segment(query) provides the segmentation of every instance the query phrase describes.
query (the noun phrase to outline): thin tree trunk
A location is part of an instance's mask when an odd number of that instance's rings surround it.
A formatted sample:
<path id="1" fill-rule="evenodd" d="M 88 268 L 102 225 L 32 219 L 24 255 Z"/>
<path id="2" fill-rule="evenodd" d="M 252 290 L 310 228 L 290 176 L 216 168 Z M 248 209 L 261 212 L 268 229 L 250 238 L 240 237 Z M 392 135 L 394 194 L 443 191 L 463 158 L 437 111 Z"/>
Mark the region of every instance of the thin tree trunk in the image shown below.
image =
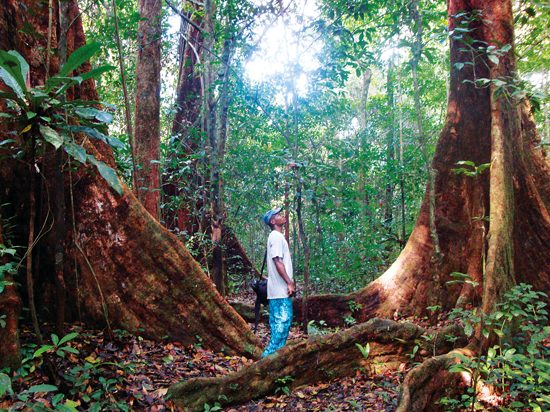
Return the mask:
<path id="1" fill-rule="evenodd" d="M 164 210 L 163 220 L 167 228 L 191 235 L 197 232 L 199 224 L 195 211 L 202 208 L 204 200 L 200 192 L 200 182 L 199 159 L 190 156 L 199 153 L 202 143 L 200 130 L 201 108 L 201 98 L 203 91 L 201 76 L 199 75 L 198 64 L 202 64 L 199 53 L 202 47 L 204 39 L 198 25 L 201 18 L 197 3 L 191 4 L 194 11 L 190 17 L 193 25 L 182 19 L 180 31 L 179 64 L 179 72 L 176 101 L 176 111 L 172 126 L 172 149 L 168 154 L 166 171 L 163 181 L 163 190 L 167 198 L 164 202 L 174 204 L 173 208 Z"/>
<path id="2" fill-rule="evenodd" d="M 393 209 L 394 186 L 393 181 L 393 171 L 395 156 L 395 120 L 394 95 L 393 91 L 394 87 L 393 75 L 394 59 L 393 54 L 392 57 L 389 61 L 388 66 L 387 80 L 388 112 L 392 113 L 390 121 L 391 122 L 387 131 L 386 148 L 386 180 L 385 199 L 384 226 L 387 233 L 392 233 Z"/>
<path id="3" fill-rule="evenodd" d="M 546 140 L 550 142 L 550 128 L 549 107 L 550 103 L 546 102 L 544 106 L 544 117 L 545 121 L 544 122 L 545 126 Z M 550 73 L 550 69 L 547 68 L 544 73 L 543 79 L 544 81 L 544 86 L 543 88 L 545 95 L 549 96 L 548 95 L 549 89 Z"/>
<path id="4" fill-rule="evenodd" d="M 27 293 L 29 301 L 29 309 L 33 326 L 38 342 L 43 346 L 43 340 L 41 331 L 39 326 L 35 303 L 34 292 L 33 256 L 35 243 L 36 200 L 35 195 L 36 178 L 35 165 L 35 139 L 31 137 L 30 162 L 29 166 L 30 172 L 29 207 L 30 212 L 29 221 L 29 230 L 26 260 L 26 271 Z"/>
<path id="5" fill-rule="evenodd" d="M 64 160 L 64 149 L 61 147 L 55 151 L 55 186 L 54 190 L 55 194 L 55 228 L 56 242 L 54 251 L 55 255 L 56 289 L 57 300 L 56 321 L 56 329 L 59 336 L 64 336 L 66 289 L 64 277 L 64 241 L 66 233 L 65 210 L 65 196 L 63 172 Z M 59 65 L 61 69 L 67 61 L 68 34 L 70 27 L 70 4 L 66 2 L 61 2 L 59 8 L 59 37 Z M 61 99 L 65 99 L 64 95 Z"/>
<path id="6" fill-rule="evenodd" d="M 132 188 L 135 194 L 137 194 L 138 187 L 137 183 L 136 164 L 136 153 L 135 146 L 136 148 L 135 137 L 133 131 L 131 115 L 131 109 L 127 87 L 126 75 L 119 28 L 117 10 L 116 0 L 112 0 L 113 13 L 115 28 L 115 36 L 117 43 L 119 66 L 124 99 L 124 108 L 125 112 L 126 128 L 128 136 L 131 153 L 132 171 Z"/>
<path id="7" fill-rule="evenodd" d="M 137 187 L 133 189 L 138 198 L 153 217 L 159 220 L 160 194 L 160 60 L 161 36 L 161 0 L 138 0 L 139 13 L 141 18 L 138 29 L 138 51 L 136 63 L 136 92 L 135 125 L 136 162 L 139 166 L 136 175 Z"/>
<path id="8" fill-rule="evenodd" d="M 362 74 L 361 102 L 360 113 L 360 128 L 358 145 L 360 157 L 366 149 L 367 143 L 366 135 L 367 133 L 367 106 L 368 96 L 372 74 L 372 70 L 368 69 Z M 359 188 L 358 191 L 359 197 L 358 202 L 362 208 L 362 212 L 366 218 L 370 221 L 372 214 L 370 208 L 369 196 L 367 189 L 367 180 L 365 174 L 365 167 L 361 161 L 358 179 Z"/>
<path id="9" fill-rule="evenodd" d="M 404 161 L 403 157 L 404 151 L 403 124 L 402 98 L 401 79 L 401 66 L 399 66 L 398 72 L 399 114 L 399 177 L 401 197 L 401 231 L 400 236 L 401 246 L 405 245 L 406 239 L 405 205 L 404 173 Z"/>

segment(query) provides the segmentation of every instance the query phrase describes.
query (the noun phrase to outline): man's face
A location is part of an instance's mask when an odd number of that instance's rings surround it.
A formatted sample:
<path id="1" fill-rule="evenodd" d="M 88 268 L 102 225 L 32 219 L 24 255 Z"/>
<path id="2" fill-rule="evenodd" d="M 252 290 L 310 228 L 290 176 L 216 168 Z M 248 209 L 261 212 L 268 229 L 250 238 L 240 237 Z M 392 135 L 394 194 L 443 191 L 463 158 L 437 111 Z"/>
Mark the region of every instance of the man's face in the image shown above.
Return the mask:
<path id="1" fill-rule="evenodd" d="M 286 222 L 286 218 L 284 214 L 278 213 L 271 218 L 270 223 L 275 225 L 280 226 L 284 225 Z"/>

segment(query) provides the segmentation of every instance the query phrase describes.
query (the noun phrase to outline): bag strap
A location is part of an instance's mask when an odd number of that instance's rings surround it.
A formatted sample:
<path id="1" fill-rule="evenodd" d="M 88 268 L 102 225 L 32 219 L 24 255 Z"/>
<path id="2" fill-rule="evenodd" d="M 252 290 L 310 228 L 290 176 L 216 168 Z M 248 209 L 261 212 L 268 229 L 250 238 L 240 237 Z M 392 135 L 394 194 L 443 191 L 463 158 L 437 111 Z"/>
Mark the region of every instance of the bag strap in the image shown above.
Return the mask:
<path id="1" fill-rule="evenodd" d="M 262 267 L 260 273 L 260 280 L 263 276 L 263 272 L 266 264 L 267 256 L 267 248 L 266 248 L 263 261 Z"/>

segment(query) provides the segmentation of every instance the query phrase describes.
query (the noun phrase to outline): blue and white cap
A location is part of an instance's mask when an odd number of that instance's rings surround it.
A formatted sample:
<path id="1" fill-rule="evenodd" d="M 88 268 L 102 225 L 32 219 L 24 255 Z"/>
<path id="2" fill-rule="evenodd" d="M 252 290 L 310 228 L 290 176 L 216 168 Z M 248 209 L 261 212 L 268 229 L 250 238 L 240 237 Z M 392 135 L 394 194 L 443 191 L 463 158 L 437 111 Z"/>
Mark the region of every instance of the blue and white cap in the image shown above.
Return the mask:
<path id="1" fill-rule="evenodd" d="M 266 212 L 263 218 L 265 224 L 269 226 L 269 223 L 273 216 L 279 213 L 283 210 L 283 207 L 278 207 L 280 208 L 273 209 Z"/>

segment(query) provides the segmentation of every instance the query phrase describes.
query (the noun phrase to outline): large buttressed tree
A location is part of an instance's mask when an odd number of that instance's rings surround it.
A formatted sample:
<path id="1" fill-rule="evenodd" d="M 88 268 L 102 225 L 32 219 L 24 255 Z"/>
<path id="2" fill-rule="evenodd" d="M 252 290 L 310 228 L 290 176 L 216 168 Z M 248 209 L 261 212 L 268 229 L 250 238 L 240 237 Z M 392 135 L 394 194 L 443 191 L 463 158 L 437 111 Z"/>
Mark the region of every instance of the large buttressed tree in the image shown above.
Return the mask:
<path id="1" fill-rule="evenodd" d="M 100 175 L 95 168 L 81 166 L 76 169 L 65 167 L 64 174 L 67 231 L 64 237 L 65 262 L 64 281 L 66 286 L 68 319 L 79 319 L 115 329 L 140 330 L 146 336 L 159 339 L 166 336 L 186 344 L 193 343 L 200 339 L 205 347 L 254 357 L 261 353 L 260 344 L 247 325 L 216 291 L 213 285 L 178 239 L 152 218 L 127 187 L 123 186 L 123 194 L 119 195 Z M 16 246 L 26 245 L 29 238 L 29 223 L 33 214 L 29 200 L 30 192 L 35 194 L 37 207 L 34 216 L 37 243 L 30 252 L 36 257 L 32 276 L 35 285 L 36 307 L 46 309 L 39 314 L 47 318 L 54 310 L 58 297 L 50 274 L 53 266 L 52 235 L 46 229 L 52 225 L 48 192 L 53 190 L 53 151 L 47 147 L 35 158 L 30 149 L 21 157 L 13 157 L 20 148 L 29 148 L 29 133 L 21 133 L 16 123 L 2 125 L 2 141 L 13 138 L 13 151 L 9 151 L 10 144 L 4 144 L 0 171 L 2 219 L 10 219 L 12 231 L 1 234 Z M 52 24 L 48 30 L 48 4 L 31 0 L 26 1 L 2 0 L 0 8 L 0 50 L 16 50 L 30 65 L 28 83 L 31 88 L 45 84 L 47 42 L 51 34 L 51 46 L 54 51 L 62 36 L 67 36 L 68 55 L 85 44 L 79 9 L 75 1 L 68 2 L 70 29 L 63 33 L 58 26 L 58 3 L 53 1 Z M 0 294 L 1 313 L 7 315 L 6 323 L 11 329 L 1 331 L 17 342 L 17 319 L 20 303 L 17 294 L 22 294 L 25 301 L 29 298 L 23 290 L 8 289 Z M 82 144 L 89 154 L 113 167 L 114 161 L 110 148 L 99 140 L 77 139 L 77 143 Z M 87 81 L 69 90 L 68 100 L 98 101 L 93 81 Z M 50 77 L 59 72 L 59 62 L 53 53 L 50 64 Z M 16 345 L 6 346 L 8 342 L 3 339 L 0 343 L 0 353 L 12 353 Z M 74 71 L 75 76 L 90 70 L 90 65 L 86 63 Z M 29 176 L 36 171 L 36 185 L 31 188 Z M 7 85 L 0 81 L 1 91 L 10 91 Z M 2 98 L 2 112 L 10 112 Z M 25 286 L 25 277 L 19 276 L 15 279 Z"/>
<path id="2" fill-rule="evenodd" d="M 413 231 L 403 251 L 386 273 L 363 289 L 350 294 L 313 296 L 308 299 L 309 319 L 322 319 L 333 325 L 342 324 L 342 313 L 349 313 L 349 303 L 361 304 L 361 311 L 352 313 L 356 320 L 364 322 L 374 317 L 392 318 L 398 316 L 430 315 L 429 307 L 439 306 L 444 310 L 471 305 L 479 307 L 484 314 L 490 314 L 514 284 L 526 283 L 541 291 L 548 291 L 550 267 L 550 166 L 516 70 L 512 4 L 512 0 L 448 0 L 450 43 L 450 89 L 446 119 L 437 144 L 432 166 L 435 171 L 435 222 L 430 222 L 430 195 L 427 191 Z M 183 405 L 193 405 L 193 394 L 201 393 L 200 402 L 208 401 L 222 392 L 230 379 L 248 381 L 250 393 L 268 392 L 269 378 L 253 383 L 250 378 L 258 375 L 258 369 L 277 372 L 298 379 L 311 362 L 313 352 L 317 362 L 331 356 L 329 338 L 320 345 L 313 339 L 302 348 L 297 346 L 267 359 L 231 378 L 215 380 L 194 380 L 173 386 L 172 394 Z M 409 373 L 403 385 L 398 411 L 418 411 L 439 410 L 434 401 L 456 388 L 460 376 L 447 371 L 453 359 L 450 353 L 429 359 Z M 474 356 L 491 340 L 483 340 L 477 330 L 459 351 L 466 356 Z M 342 334 L 338 344 L 341 349 L 350 340 L 357 342 L 358 334 Z M 367 340 L 378 345 L 380 336 L 388 326 L 381 326 Z M 475 282 L 452 282 L 456 272 L 470 276 Z M 281 358 L 292 353 L 293 365 L 281 365 Z M 353 354 L 350 350 L 347 372 L 353 371 Z M 433 237 L 436 233 L 440 250 L 435 249 Z M 309 382 L 321 379 L 319 371 Z M 392 349 L 387 347 L 383 354 L 387 357 Z M 341 373 L 339 364 L 333 377 Z M 295 303 L 295 309 L 298 313 L 302 306 Z"/>
<path id="3" fill-rule="evenodd" d="M 342 322 L 339 314 L 347 310 L 347 303 L 350 299 L 363 303 L 360 320 L 365 320 L 374 316 L 391 317 L 398 313 L 405 316 L 428 314 L 427 306 L 440 305 L 444 310 L 469 304 L 481 305 L 488 313 L 511 286 L 521 282 L 531 284 L 538 290 L 548 290 L 550 221 L 548 209 L 550 200 L 550 171 L 546 153 L 540 142 L 529 104 L 517 77 L 515 60 L 512 5 L 510 0 L 480 0 L 474 1 L 448 0 L 449 32 L 459 28 L 450 38 L 450 90 L 446 120 L 437 144 L 432 165 L 436 172 L 435 185 L 435 226 L 441 253 L 434 251 L 433 235 L 430 229 L 429 194 L 426 194 L 413 231 L 404 250 L 385 274 L 362 290 L 349 295 L 313 297 L 309 306 L 310 316 Z M 453 272 L 468 274 L 478 285 L 475 290 L 471 284 L 449 284 Z M 474 164 L 478 169 L 462 164 L 458 162 Z"/>

